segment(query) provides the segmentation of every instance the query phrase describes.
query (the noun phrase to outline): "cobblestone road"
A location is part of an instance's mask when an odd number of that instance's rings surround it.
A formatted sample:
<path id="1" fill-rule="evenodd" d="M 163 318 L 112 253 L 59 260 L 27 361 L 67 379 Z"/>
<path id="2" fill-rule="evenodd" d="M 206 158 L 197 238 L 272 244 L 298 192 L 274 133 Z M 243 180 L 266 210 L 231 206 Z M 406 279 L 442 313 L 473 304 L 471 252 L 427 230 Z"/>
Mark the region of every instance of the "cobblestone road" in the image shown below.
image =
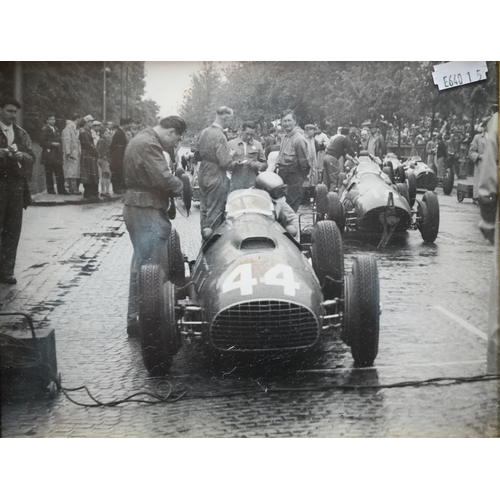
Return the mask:
<path id="1" fill-rule="evenodd" d="M 498 381 L 445 386 L 386 388 L 379 387 L 397 382 L 432 378 L 480 375 L 485 372 L 486 341 L 441 311 L 446 310 L 481 332 L 486 332 L 488 284 L 492 251 L 476 229 L 478 209 L 470 203 L 457 204 L 456 198 L 441 196 L 441 231 L 435 245 L 423 245 L 417 231 L 379 251 L 350 235 L 345 240 L 346 268 L 357 253 L 371 253 L 377 257 L 381 281 L 382 317 L 379 355 L 373 368 L 355 369 L 348 348 L 337 338 L 326 338 L 321 354 L 313 363 L 295 366 L 270 365 L 238 366 L 230 373 L 216 374 L 211 368 L 200 345 L 186 342 L 175 359 L 169 380 L 176 395 L 188 391 L 181 400 L 156 405 L 130 404 L 114 407 L 87 408 L 75 405 L 60 392 L 54 400 L 12 399 L 2 402 L 2 436 L 11 437 L 349 437 L 425 436 L 430 437 L 489 437 L 498 435 Z M 138 391 L 154 391 L 159 379 L 149 379 L 142 362 L 139 340 L 128 338 L 125 329 L 129 270 L 132 248 L 121 217 L 121 203 L 64 207 L 31 207 L 25 220 L 18 263 L 18 286 L 0 288 L 2 310 L 20 310 L 32 314 L 37 324 L 48 325 L 56 329 L 57 359 L 65 388 L 86 385 L 95 397 L 104 402 L 123 398 Z M 180 213 L 172 223 L 180 233 L 184 254 L 195 259 L 199 248 L 199 210 L 195 207 L 187 220 Z M 83 392 L 70 394 L 78 402 L 93 403 Z M 339 385 L 358 386 L 343 389 Z"/>

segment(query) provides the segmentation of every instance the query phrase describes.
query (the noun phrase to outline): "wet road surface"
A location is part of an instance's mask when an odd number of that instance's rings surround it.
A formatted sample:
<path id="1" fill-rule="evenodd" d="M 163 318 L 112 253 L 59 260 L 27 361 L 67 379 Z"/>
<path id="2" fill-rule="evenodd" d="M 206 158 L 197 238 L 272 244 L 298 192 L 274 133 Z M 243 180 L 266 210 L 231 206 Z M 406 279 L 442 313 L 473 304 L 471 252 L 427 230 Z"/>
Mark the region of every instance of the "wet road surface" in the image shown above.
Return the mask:
<path id="1" fill-rule="evenodd" d="M 9 400 L 2 405 L 2 436 L 62 437 L 66 436 L 231 437 L 279 436 L 314 437 L 462 436 L 481 437 L 498 436 L 498 381 L 450 385 L 442 384 L 393 387 L 400 382 L 420 381 L 438 377 L 471 377 L 485 373 L 489 290 L 493 252 L 477 228 L 479 209 L 468 200 L 458 204 L 455 196 L 445 196 L 438 190 L 441 214 L 440 232 L 435 244 L 424 244 L 417 230 L 391 240 L 385 249 L 376 249 L 378 243 L 347 232 L 343 242 L 347 270 L 352 266 L 352 257 L 359 254 L 373 254 L 378 262 L 382 308 L 379 353 L 373 368 L 355 368 L 349 349 L 336 335 L 325 336 L 319 356 L 293 363 L 253 359 L 229 364 L 220 372 L 214 370 L 200 344 L 187 340 L 173 362 L 172 374 L 166 378 L 178 400 L 152 405 L 129 403 L 115 407 L 88 408 L 75 405 L 60 392 L 54 400 Z M 26 220 L 19 257 L 22 277 L 39 284 L 37 293 L 9 291 L 7 303 L 28 309 L 45 306 L 44 311 L 34 311 L 56 330 L 57 355 L 64 388 L 86 386 L 97 399 L 104 402 L 121 399 L 139 391 L 166 393 L 167 387 L 160 379 L 149 378 L 143 365 L 138 339 L 126 337 L 125 325 L 131 245 L 121 220 L 119 202 L 106 207 L 66 207 L 57 226 L 42 215 L 52 208 L 33 207 L 33 226 Z M 194 207 L 188 219 L 179 213 L 173 224 L 180 234 L 184 254 L 194 260 L 200 245 L 198 207 Z M 40 243 L 38 256 L 28 252 L 28 244 L 47 236 L 54 240 L 52 253 Z M 69 394 L 76 402 L 94 404 L 82 391 Z M 66 230 L 47 230 L 40 220 Z"/>

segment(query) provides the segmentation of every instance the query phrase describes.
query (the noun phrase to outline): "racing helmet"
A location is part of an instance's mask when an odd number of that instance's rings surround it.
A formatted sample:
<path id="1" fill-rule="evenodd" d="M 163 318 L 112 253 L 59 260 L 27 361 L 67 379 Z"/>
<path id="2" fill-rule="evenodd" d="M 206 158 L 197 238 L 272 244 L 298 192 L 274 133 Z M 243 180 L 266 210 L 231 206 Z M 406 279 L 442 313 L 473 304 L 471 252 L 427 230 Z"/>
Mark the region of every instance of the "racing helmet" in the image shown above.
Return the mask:
<path id="1" fill-rule="evenodd" d="M 273 172 L 262 172 L 256 177 L 255 184 L 255 189 L 261 189 L 268 192 L 273 199 L 277 199 L 282 197 L 286 195 L 287 190 L 287 186 L 279 175 Z"/>

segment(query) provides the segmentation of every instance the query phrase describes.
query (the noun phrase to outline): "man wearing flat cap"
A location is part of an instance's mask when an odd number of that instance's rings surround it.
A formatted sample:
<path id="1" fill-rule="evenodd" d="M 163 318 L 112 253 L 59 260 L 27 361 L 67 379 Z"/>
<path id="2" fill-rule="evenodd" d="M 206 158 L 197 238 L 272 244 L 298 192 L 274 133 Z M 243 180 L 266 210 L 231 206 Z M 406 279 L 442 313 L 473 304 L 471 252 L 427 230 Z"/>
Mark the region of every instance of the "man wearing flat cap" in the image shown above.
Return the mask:
<path id="1" fill-rule="evenodd" d="M 127 320 L 127 330 L 130 335 L 136 335 L 138 331 L 138 308 L 137 283 L 140 267 L 146 263 L 158 263 L 167 274 L 169 258 L 167 244 L 171 233 L 171 225 L 168 214 L 169 199 L 182 193 L 183 182 L 173 175 L 163 153 L 175 148 L 180 141 L 186 129 L 186 122 L 178 116 L 170 116 L 163 119 L 154 127 L 147 127 L 132 138 L 125 151 L 124 160 L 124 169 L 127 191 L 123 199 L 123 216 L 134 250 L 130 273 L 129 298 Z"/>
<path id="2" fill-rule="evenodd" d="M 124 128 L 128 126 L 130 122 L 127 118 L 121 118 L 119 127 L 116 130 L 113 135 L 110 146 L 110 168 L 112 175 L 113 192 L 116 194 L 123 194 L 125 190 L 124 174 L 123 169 L 123 162 L 125 150 L 127 143 L 126 133 Z"/>

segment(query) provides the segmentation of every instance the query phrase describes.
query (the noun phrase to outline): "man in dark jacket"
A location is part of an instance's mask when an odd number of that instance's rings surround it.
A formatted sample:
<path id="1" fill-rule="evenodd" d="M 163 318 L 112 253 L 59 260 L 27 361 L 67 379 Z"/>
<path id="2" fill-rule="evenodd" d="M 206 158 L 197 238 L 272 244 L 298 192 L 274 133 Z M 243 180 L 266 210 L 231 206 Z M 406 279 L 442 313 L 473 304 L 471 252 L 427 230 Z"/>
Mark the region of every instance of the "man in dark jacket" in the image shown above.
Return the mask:
<path id="1" fill-rule="evenodd" d="M 230 108 L 223 106 L 216 110 L 216 118 L 213 124 L 201 132 L 198 143 L 198 150 L 201 161 L 198 175 L 200 190 L 200 220 L 202 237 L 207 238 L 211 232 L 222 220 L 230 186 L 230 182 L 226 171 L 231 171 L 236 163 L 232 157 L 226 136 L 223 131 L 232 120 L 233 112 Z"/>
<path id="2" fill-rule="evenodd" d="M 137 282 L 141 265 L 148 263 L 158 263 L 168 273 L 168 260 L 167 245 L 171 232 L 171 224 L 167 214 L 169 198 L 182 193 L 183 184 L 181 180 L 173 175 L 163 153 L 173 148 L 181 139 L 186 129 L 186 121 L 176 116 L 170 116 L 161 120 L 159 124 L 153 128 L 149 127 L 141 131 L 131 140 L 126 149 L 124 159 L 125 178 L 127 190 L 123 199 L 123 217 L 134 248 L 130 274 L 129 299 L 127 321 L 127 328 L 129 335 L 136 335 L 138 328 L 138 318 Z"/>
<path id="3" fill-rule="evenodd" d="M 40 138 L 40 145 L 42 148 L 41 163 L 45 168 L 47 193 L 51 194 L 55 194 L 54 187 L 54 176 L 56 180 L 57 190 L 57 194 L 67 194 L 64 183 L 63 162 L 61 139 L 61 134 L 55 125 L 56 119 L 54 113 L 47 113 L 46 125 L 42 128 Z"/>
<path id="4" fill-rule="evenodd" d="M 110 146 L 110 167 L 112 178 L 113 192 L 116 194 L 123 194 L 125 189 L 123 164 L 125 149 L 127 145 L 127 139 L 124 128 L 129 125 L 130 121 L 124 118 L 120 118 L 120 125 L 116 130 L 113 135 Z"/>
<path id="5" fill-rule="evenodd" d="M 346 127 L 342 127 L 340 132 L 337 136 L 332 137 L 327 147 L 326 154 L 323 161 L 323 181 L 330 191 L 338 188 L 339 173 L 341 172 L 343 163 L 340 163 L 341 157 L 344 162 L 347 158 L 353 161 L 354 152 L 351 140 L 348 136 L 350 130 Z"/>
<path id="6" fill-rule="evenodd" d="M 16 115 L 21 106 L 19 102 L 12 98 L 5 98 L 0 100 L 0 282 L 14 285 L 17 281 L 14 275 L 14 270 L 18 246 L 22 225 L 23 208 L 27 208 L 29 201 L 29 192 L 27 180 L 31 176 L 32 168 L 36 158 L 32 150 L 32 144 L 29 135 L 21 128 L 15 124 Z"/>

